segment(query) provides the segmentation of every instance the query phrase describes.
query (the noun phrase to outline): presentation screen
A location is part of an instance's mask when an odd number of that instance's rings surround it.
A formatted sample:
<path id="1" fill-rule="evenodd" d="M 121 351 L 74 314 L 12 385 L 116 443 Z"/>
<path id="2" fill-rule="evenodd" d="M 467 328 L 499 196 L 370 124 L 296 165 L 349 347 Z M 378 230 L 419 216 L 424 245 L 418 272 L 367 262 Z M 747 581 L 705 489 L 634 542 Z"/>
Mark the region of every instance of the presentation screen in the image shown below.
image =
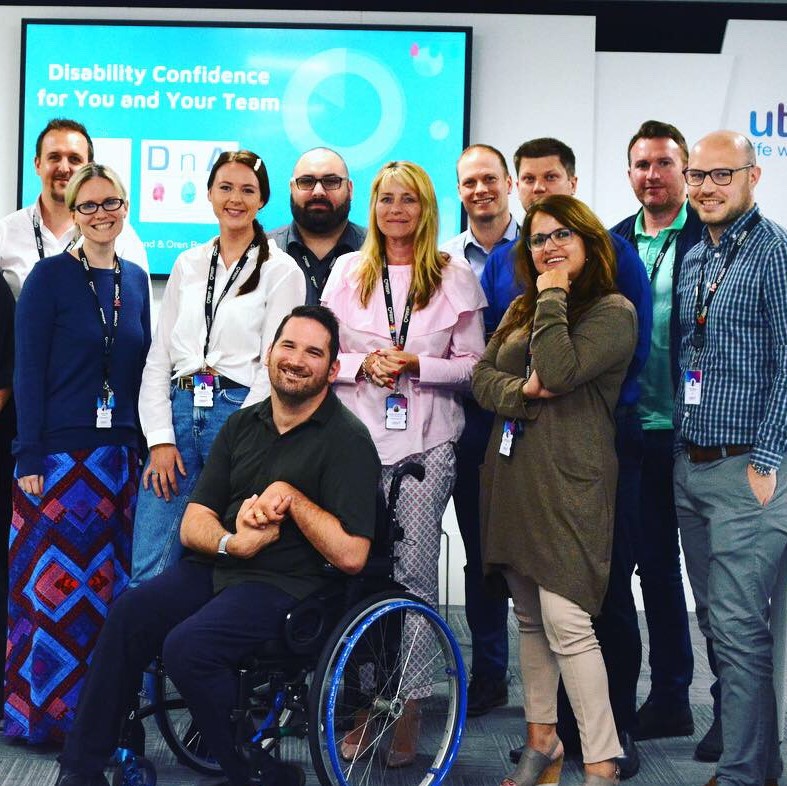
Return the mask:
<path id="1" fill-rule="evenodd" d="M 367 225 L 370 183 L 380 167 L 391 159 L 410 159 L 423 165 L 433 179 L 440 208 L 441 242 L 460 231 L 460 207 L 456 190 L 455 160 L 467 142 L 469 112 L 471 36 L 470 28 L 179 24 L 142 22 L 23 20 L 21 77 L 19 207 L 33 203 L 42 188 L 34 168 L 36 136 L 52 117 L 68 117 L 84 123 L 95 143 L 95 161 L 115 168 L 128 189 L 131 201 L 129 218 L 146 247 L 152 274 L 167 275 L 178 253 L 217 234 L 217 222 L 206 196 L 206 176 L 221 151 L 250 148 L 264 160 L 271 180 L 271 200 L 258 216 L 268 231 L 290 221 L 289 180 L 298 155 L 313 147 L 326 146 L 338 151 L 346 160 L 355 186 L 350 219 Z"/>

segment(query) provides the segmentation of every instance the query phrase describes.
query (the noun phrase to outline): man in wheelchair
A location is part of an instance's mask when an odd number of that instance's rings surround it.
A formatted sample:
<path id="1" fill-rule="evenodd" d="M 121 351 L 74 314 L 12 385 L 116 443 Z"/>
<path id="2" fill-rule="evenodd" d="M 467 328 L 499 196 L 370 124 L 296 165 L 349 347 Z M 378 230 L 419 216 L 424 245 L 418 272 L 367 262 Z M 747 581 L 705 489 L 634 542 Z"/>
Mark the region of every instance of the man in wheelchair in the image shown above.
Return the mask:
<path id="1" fill-rule="evenodd" d="M 268 400 L 233 414 L 218 435 L 183 518 L 180 538 L 190 552 L 179 564 L 120 597 L 109 614 L 93 656 L 72 727 L 63 750 L 57 786 L 107 786 L 103 770 L 118 741 L 124 716 L 135 701 L 144 668 L 161 652 L 166 671 L 186 701 L 209 749 L 219 762 L 230 786 L 246 786 L 253 782 L 248 761 L 236 747 L 230 716 L 237 692 L 237 665 L 264 642 L 280 638 L 285 615 L 298 601 L 330 581 L 323 567 L 326 560 L 346 574 L 358 573 L 365 564 L 373 536 L 380 462 L 366 427 L 342 405 L 329 388 L 338 373 L 338 324 L 328 308 L 302 305 L 283 320 L 267 356 L 272 392 Z M 259 772 L 264 786 L 300 786 L 305 779 L 301 768 L 265 757 Z"/>

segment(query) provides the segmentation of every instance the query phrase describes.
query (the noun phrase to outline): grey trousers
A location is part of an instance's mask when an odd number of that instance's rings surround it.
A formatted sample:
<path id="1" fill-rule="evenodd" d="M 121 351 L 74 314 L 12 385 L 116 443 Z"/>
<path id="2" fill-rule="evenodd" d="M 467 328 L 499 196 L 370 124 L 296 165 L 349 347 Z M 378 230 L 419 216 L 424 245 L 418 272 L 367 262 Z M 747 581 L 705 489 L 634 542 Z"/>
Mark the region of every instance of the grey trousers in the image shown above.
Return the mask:
<path id="1" fill-rule="evenodd" d="M 775 496 L 763 507 L 752 493 L 747 476 L 748 455 L 727 458 L 714 462 L 692 464 L 683 453 L 676 458 L 674 474 L 676 508 L 689 577 L 694 595 L 699 626 L 705 636 L 712 638 L 719 668 L 722 702 L 723 753 L 717 767 L 718 786 L 761 786 L 766 778 L 776 778 L 781 774 L 773 681 L 772 637 L 769 626 L 769 604 L 781 558 L 787 544 L 787 494 L 782 474 L 778 472 Z"/>

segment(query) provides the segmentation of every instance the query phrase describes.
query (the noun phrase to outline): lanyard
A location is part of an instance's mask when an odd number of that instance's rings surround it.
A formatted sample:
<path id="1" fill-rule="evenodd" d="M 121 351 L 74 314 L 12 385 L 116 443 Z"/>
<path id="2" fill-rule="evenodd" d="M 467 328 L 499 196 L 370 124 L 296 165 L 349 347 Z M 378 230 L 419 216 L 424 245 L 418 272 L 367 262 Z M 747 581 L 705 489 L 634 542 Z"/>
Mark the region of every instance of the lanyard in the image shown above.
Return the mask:
<path id="1" fill-rule="evenodd" d="M 401 350 L 404 349 L 412 313 L 413 299 L 412 292 L 408 295 L 401 323 L 401 328 L 397 339 L 397 335 L 392 294 L 387 262 L 383 256 L 382 265 L 382 276 L 383 288 L 389 325 L 389 330 L 394 348 Z"/>
<path id="2" fill-rule="evenodd" d="M 255 237 L 242 255 L 230 276 L 221 294 L 213 308 L 213 299 L 218 260 L 220 251 L 219 238 L 215 240 L 211 257 L 205 299 L 205 312 L 206 334 L 204 346 L 203 357 L 207 358 L 212 327 L 218 307 L 231 287 L 242 271 L 248 259 L 250 252 L 259 245 L 257 238 Z"/>
<path id="3" fill-rule="evenodd" d="M 40 226 L 40 221 L 37 210 L 33 210 L 32 221 L 37 251 L 40 259 L 44 259 L 45 255 L 43 239 Z M 77 240 L 75 236 L 64 248 L 64 252 L 70 251 L 74 246 Z"/>
<path id="4" fill-rule="evenodd" d="M 708 313 L 710 305 L 727 273 L 732 265 L 740 249 L 748 238 L 752 230 L 760 220 L 760 214 L 755 212 L 744 226 L 727 256 L 715 280 L 708 288 L 708 292 L 703 304 L 703 293 L 705 277 L 705 255 L 702 256 L 700 267 L 700 276 L 696 288 L 695 317 L 695 325 L 691 341 L 693 347 L 698 351 L 705 346 L 705 330 L 707 326 Z"/>
<path id="5" fill-rule="evenodd" d="M 669 248 L 679 231 L 674 230 L 670 231 L 655 260 L 650 275 L 650 283 L 653 283 L 657 275 L 658 271 Z"/>
<path id="6" fill-rule="evenodd" d="M 78 254 L 87 278 L 88 285 L 94 296 L 102 329 L 104 341 L 103 358 L 103 390 L 106 401 L 111 390 L 109 386 L 109 367 L 111 353 L 117 329 L 121 304 L 121 267 L 116 254 L 114 258 L 113 314 L 111 329 L 99 299 L 92 271 L 83 249 L 79 247 Z"/>
<path id="7" fill-rule="evenodd" d="M 321 282 L 317 280 L 316 272 L 310 262 L 307 253 L 302 253 L 302 260 L 309 281 L 316 294 L 319 298 L 338 257 L 334 250 L 333 255 L 328 265 L 327 270 L 322 278 Z"/>

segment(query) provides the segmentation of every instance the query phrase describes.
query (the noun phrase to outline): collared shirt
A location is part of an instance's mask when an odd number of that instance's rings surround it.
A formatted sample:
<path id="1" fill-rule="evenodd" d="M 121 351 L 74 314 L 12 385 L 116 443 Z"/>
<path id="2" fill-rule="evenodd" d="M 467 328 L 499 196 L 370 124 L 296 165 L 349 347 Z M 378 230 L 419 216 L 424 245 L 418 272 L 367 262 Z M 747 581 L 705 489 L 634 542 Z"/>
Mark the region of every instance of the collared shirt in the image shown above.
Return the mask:
<path id="1" fill-rule="evenodd" d="M 348 222 L 342 234 L 336 244 L 326 256 L 320 259 L 305 245 L 296 223 L 292 223 L 267 233 L 268 237 L 275 240 L 276 244 L 296 261 L 303 272 L 306 282 L 306 293 L 305 304 L 310 305 L 319 304 L 323 289 L 335 261 L 339 256 L 358 250 L 364 242 L 366 235 L 366 229 L 352 222 Z M 312 274 L 319 285 L 316 289 L 311 279 Z"/>
<path id="2" fill-rule="evenodd" d="M 643 210 L 639 212 L 635 221 L 634 234 L 639 255 L 644 263 L 651 282 L 651 291 L 653 302 L 653 325 L 650 352 L 647 362 L 639 377 L 641 392 L 639 407 L 643 428 L 649 430 L 662 429 L 671 430 L 673 426 L 674 388 L 672 383 L 670 345 L 670 331 L 673 289 L 673 269 L 677 247 L 677 234 L 684 228 L 687 217 L 687 202 L 684 202 L 676 217 L 668 227 L 661 229 L 655 237 L 645 233 Z M 653 271 L 655 262 L 668 238 L 671 242 L 653 278 Z"/>
<path id="3" fill-rule="evenodd" d="M 76 232 L 76 225 L 58 238 L 52 233 L 40 219 L 40 196 L 36 203 L 6 216 L 0 220 L 0 268 L 14 295 L 17 299 L 26 278 L 39 258 L 33 226 L 34 213 L 39 216 L 40 225 L 45 257 L 53 257 L 63 252 L 73 239 Z M 123 228 L 115 243 L 116 253 L 121 258 L 139 265 L 149 275 L 147 256 L 144 246 L 129 222 L 125 220 Z"/>
<path id="4" fill-rule="evenodd" d="M 516 239 L 519 234 L 519 226 L 511 215 L 510 220 L 503 234 L 493 245 L 488 253 L 483 246 L 476 238 L 471 227 L 442 244 L 441 250 L 455 257 L 464 257 L 469 262 L 475 275 L 480 281 L 488 257 L 494 249 Z"/>
<path id="5" fill-rule="evenodd" d="M 253 494 L 258 494 L 275 481 L 284 481 L 295 487 L 315 504 L 337 517 L 346 533 L 373 539 L 375 530 L 376 502 L 380 463 L 368 431 L 358 419 L 341 404 L 334 393 L 329 391 L 325 399 L 306 421 L 282 434 L 276 428 L 269 399 L 254 407 L 243 409 L 230 416 L 218 435 L 190 500 L 204 505 L 221 517 L 223 525 L 229 532 L 236 532 L 236 517 L 241 504 Z M 215 562 L 214 585 L 217 592 L 226 587 L 247 581 L 264 581 L 298 598 L 304 597 L 326 583 L 325 560 L 302 533 L 294 521 L 286 519 L 282 522 L 280 538 L 249 559 L 222 557 Z"/>
<path id="6" fill-rule="evenodd" d="M 716 292 L 707 315 L 704 347 L 697 351 L 690 344 L 696 321 L 696 289 L 704 261 L 706 287 L 714 282 L 737 237 L 752 215 L 760 212 L 756 205 L 723 232 L 718 246 L 713 245 L 706 227 L 702 240 L 684 258 L 678 285 L 678 298 L 681 329 L 680 363 L 682 375 L 689 369 L 702 370 L 701 399 L 698 405 L 684 405 L 684 386 L 680 384 L 676 398 L 674 422 L 678 430 L 679 443 L 691 442 L 705 447 L 732 444 L 752 444 L 751 462 L 779 469 L 787 446 L 787 230 L 764 218 L 752 229 Z"/>
<path id="7" fill-rule="evenodd" d="M 140 422 L 149 445 L 176 444 L 170 400 L 171 380 L 200 371 L 204 363 L 221 375 L 252 389 L 244 406 L 260 401 L 269 394 L 269 379 L 263 361 L 280 321 L 296 306 L 303 304 L 305 293 L 303 277 L 294 260 L 279 250 L 274 242 L 269 243 L 269 258 L 261 265 L 258 286 L 246 295 L 237 296 L 237 291 L 253 272 L 257 260 L 258 248 L 251 251 L 245 267 L 214 313 L 207 359 L 203 358 L 206 327 L 204 306 L 213 241 L 180 253 L 175 262 L 162 299 L 156 331 L 144 369 L 139 402 Z M 237 264 L 236 260 L 228 269 L 219 255 L 214 290 L 216 303 Z"/>

